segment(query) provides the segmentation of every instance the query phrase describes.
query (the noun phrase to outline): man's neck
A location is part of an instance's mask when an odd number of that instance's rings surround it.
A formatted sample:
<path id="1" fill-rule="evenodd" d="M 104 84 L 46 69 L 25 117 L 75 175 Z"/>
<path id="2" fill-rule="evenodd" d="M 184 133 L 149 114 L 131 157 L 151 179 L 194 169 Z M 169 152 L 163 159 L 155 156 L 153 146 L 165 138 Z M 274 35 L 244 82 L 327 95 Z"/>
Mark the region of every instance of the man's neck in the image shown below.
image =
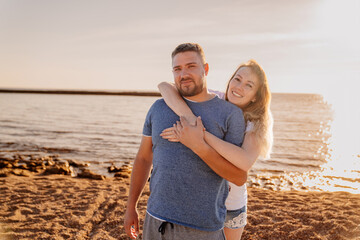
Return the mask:
<path id="1" fill-rule="evenodd" d="M 200 93 L 196 95 L 188 97 L 189 96 L 183 97 L 186 98 L 188 100 L 196 102 L 204 102 L 209 100 L 215 97 L 214 96 L 214 95 L 208 92 L 207 88 L 205 89 Z"/>

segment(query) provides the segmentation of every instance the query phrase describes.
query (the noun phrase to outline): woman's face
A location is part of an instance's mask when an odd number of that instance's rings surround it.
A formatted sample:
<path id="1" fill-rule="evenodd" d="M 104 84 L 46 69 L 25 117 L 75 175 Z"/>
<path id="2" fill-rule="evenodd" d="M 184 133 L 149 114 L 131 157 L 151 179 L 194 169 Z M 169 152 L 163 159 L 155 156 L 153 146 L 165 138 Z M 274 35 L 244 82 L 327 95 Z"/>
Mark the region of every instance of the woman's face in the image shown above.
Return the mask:
<path id="1" fill-rule="evenodd" d="M 255 102 L 256 100 L 255 96 L 257 91 L 259 87 L 259 81 L 256 75 L 252 71 L 249 67 L 241 67 L 230 81 L 228 90 L 227 95 L 228 100 L 232 103 L 243 109 L 245 107 L 251 102 Z"/>

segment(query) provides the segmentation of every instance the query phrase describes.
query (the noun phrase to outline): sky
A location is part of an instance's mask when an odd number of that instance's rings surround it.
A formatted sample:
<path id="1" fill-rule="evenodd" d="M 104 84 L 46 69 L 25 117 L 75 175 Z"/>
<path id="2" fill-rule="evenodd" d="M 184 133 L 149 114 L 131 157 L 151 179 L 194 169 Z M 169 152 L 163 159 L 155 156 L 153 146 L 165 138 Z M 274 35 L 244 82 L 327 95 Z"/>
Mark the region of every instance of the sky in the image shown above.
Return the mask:
<path id="1" fill-rule="evenodd" d="M 163 81 L 173 81 L 170 54 L 177 45 L 184 42 L 197 42 L 203 47 L 210 70 L 207 79 L 209 88 L 220 90 L 224 90 L 228 79 L 239 64 L 250 59 L 255 59 L 262 65 L 267 75 L 272 92 L 339 94 L 345 96 L 348 91 L 360 86 L 360 14 L 360 0 L 306 0 L 298 1 L 276 0 L 269 1 L 261 0 L 190 1 L 180 1 L 162 0 L 144 1 L 42 0 L 0 0 L 0 88 L 45 89 L 122 90 L 157 90 L 157 84 Z"/>
<path id="2" fill-rule="evenodd" d="M 262 65 L 268 78 L 271 93 L 316 93 L 324 95 L 324 101 L 332 105 L 334 116 L 331 126 L 330 146 L 333 146 L 332 160 L 336 159 L 333 170 L 346 163 L 355 169 L 359 169 L 360 119 L 360 21 L 360 0 L 303 0 L 299 1 L 283 0 L 184 0 L 180 1 L 166 0 L 138 1 L 106 0 L 0 0 L 0 88 L 102 90 L 120 91 L 124 90 L 157 91 L 157 84 L 163 81 L 173 81 L 171 69 L 171 53 L 176 46 L 185 42 L 197 42 L 204 48 L 206 59 L 210 67 L 207 79 L 208 87 L 217 90 L 225 90 L 226 84 L 238 65 L 250 59 L 254 59 Z"/>

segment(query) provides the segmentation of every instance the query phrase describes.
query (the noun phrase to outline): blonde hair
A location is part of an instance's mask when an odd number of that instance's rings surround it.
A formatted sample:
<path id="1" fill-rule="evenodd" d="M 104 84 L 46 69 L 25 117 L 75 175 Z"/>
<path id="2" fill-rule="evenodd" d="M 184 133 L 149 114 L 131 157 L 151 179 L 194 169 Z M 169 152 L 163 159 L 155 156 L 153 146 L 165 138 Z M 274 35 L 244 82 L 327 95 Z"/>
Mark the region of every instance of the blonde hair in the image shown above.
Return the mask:
<path id="1" fill-rule="evenodd" d="M 243 67 L 248 67 L 257 77 L 259 82 L 259 86 L 255 96 L 256 102 L 250 102 L 247 106 L 242 109 L 244 114 L 245 122 L 253 122 L 253 128 L 248 132 L 254 132 L 256 140 L 260 147 L 260 157 L 269 158 L 270 156 L 273 140 L 273 120 L 272 115 L 270 110 L 271 94 L 268 83 L 266 75 L 262 67 L 254 60 L 252 59 L 247 62 L 240 65 L 236 70 L 230 79 L 227 85 L 225 96 L 225 100 L 229 101 L 228 100 L 227 95 L 229 88 L 230 82 L 234 77 L 239 69 Z"/>

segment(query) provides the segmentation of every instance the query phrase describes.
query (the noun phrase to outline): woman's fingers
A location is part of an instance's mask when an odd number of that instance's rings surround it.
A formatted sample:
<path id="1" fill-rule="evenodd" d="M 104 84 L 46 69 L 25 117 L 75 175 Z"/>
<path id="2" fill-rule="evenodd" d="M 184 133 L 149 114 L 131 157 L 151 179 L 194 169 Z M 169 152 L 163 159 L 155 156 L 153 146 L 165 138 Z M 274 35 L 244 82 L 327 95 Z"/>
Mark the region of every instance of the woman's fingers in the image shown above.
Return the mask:
<path id="1" fill-rule="evenodd" d="M 170 132 L 163 134 L 163 133 L 159 135 L 162 137 L 162 138 L 167 140 L 171 142 L 179 142 L 179 139 L 177 135 L 173 130 L 172 132 Z"/>
<path id="2" fill-rule="evenodd" d="M 206 130 L 203 124 L 200 115 L 198 118 L 197 116 L 196 122 L 196 126 L 201 127 L 203 130 L 204 132 Z"/>
<path id="3" fill-rule="evenodd" d="M 179 142 L 181 141 L 177 138 L 170 138 L 166 140 L 169 140 L 167 141 L 174 142 Z"/>
<path id="4" fill-rule="evenodd" d="M 165 135 L 161 135 L 162 138 L 165 139 L 169 139 L 176 138 L 176 134 L 172 134 L 171 136 L 170 134 L 168 135 L 163 136 Z"/>
<path id="5" fill-rule="evenodd" d="M 167 137 L 175 135 L 175 134 L 174 130 L 170 130 L 172 131 L 162 132 L 160 135 L 160 136 L 165 137 Z"/>
<path id="6" fill-rule="evenodd" d="M 171 132 L 175 129 L 172 127 L 168 128 L 167 128 L 162 131 L 162 133 Z"/>
<path id="7" fill-rule="evenodd" d="M 180 133 L 182 129 L 182 126 L 180 122 L 178 120 L 175 125 L 174 123 L 174 125 L 175 131 L 178 136 L 180 136 Z"/>

